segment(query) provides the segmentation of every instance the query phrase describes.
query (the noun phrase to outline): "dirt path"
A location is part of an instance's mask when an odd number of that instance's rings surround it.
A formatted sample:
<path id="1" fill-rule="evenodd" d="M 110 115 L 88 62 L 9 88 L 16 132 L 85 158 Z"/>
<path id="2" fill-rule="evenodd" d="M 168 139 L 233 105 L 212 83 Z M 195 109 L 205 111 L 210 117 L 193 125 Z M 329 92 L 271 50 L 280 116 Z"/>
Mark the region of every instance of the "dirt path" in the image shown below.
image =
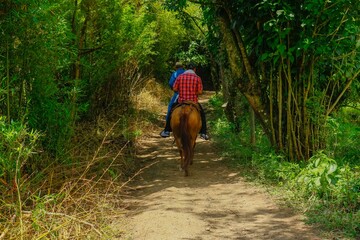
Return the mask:
<path id="1" fill-rule="evenodd" d="M 282 209 L 278 207 L 273 199 L 266 191 L 243 180 L 237 172 L 228 168 L 217 154 L 216 149 L 211 141 L 204 141 L 198 138 L 194 162 L 190 169 L 190 177 L 183 177 L 183 173 L 178 170 L 178 152 L 173 142 L 173 138 L 163 139 L 159 137 L 158 133 L 162 129 L 153 133 L 141 141 L 141 151 L 138 156 L 144 166 L 154 164 L 144 170 L 142 174 L 132 184 L 133 190 L 126 201 L 129 206 L 127 216 L 125 234 L 119 239 L 150 240 L 166 240 L 189 239 L 199 240 L 218 239 L 275 239 L 279 240 L 322 239 L 316 236 L 312 230 L 301 221 L 301 216 L 295 215 L 288 209 Z"/>

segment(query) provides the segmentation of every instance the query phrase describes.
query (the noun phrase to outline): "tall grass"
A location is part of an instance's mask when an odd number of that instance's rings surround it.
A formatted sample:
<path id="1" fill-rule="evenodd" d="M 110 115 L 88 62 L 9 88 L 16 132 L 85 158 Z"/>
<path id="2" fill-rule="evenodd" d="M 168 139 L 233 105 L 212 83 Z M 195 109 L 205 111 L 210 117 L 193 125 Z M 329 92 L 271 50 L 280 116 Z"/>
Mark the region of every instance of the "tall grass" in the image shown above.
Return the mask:
<path id="1" fill-rule="evenodd" d="M 153 81 L 149 81 L 132 100 L 132 106 L 136 107 L 130 111 L 128 116 L 124 116 L 115 111 L 107 115 L 101 115 L 93 122 L 83 122 L 77 126 L 72 142 L 72 147 L 66 155 L 71 156 L 71 161 L 64 159 L 55 160 L 41 148 L 41 137 L 47 137 L 37 132 L 31 131 L 28 127 L 16 122 L 9 124 L 4 118 L 0 118 L 0 193 L 0 240 L 39 239 L 120 239 L 124 231 L 125 208 L 123 200 L 130 181 L 142 171 L 135 161 L 136 141 L 139 136 L 151 130 L 150 126 L 155 118 L 155 114 L 161 112 L 159 100 L 153 93 L 160 94 L 163 90 Z"/>
<path id="2" fill-rule="evenodd" d="M 116 235 L 120 235 L 122 230 L 120 223 L 124 217 L 123 201 L 127 180 L 134 176 L 135 166 L 129 151 L 133 146 L 133 138 L 128 139 L 123 136 L 134 136 L 128 132 L 132 130 L 123 126 L 125 120 L 121 118 L 111 124 L 106 120 L 98 120 L 97 125 L 87 126 L 82 130 L 78 128 L 80 136 L 73 139 L 75 143 L 71 154 L 73 158 L 72 162 L 65 161 L 61 164 L 51 165 L 36 164 L 36 161 L 50 162 L 37 143 L 40 134 L 29 130 L 20 123 L 7 124 L 4 119 L 0 119 L 0 139 L 1 143 L 0 160 L 0 194 L 0 239 L 112 239 Z"/>

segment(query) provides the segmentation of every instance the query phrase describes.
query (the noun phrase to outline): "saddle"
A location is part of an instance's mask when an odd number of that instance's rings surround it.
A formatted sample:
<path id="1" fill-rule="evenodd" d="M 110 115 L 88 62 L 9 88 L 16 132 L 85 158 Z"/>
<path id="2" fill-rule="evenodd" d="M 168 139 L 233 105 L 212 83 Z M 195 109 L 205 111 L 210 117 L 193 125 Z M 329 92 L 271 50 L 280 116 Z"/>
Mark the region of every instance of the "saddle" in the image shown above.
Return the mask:
<path id="1" fill-rule="evenodd" d="M 201 112 L 201 110 L 199 104 L 192 101 L 188 101 L 188 100 L 186 101 L 181 102 L 183 103 L 178 103 L 172 107 L 171 112 L 171 113 L 177 108 L 181 106 L 186 105 L 193 106 L 200 114 Z"/>

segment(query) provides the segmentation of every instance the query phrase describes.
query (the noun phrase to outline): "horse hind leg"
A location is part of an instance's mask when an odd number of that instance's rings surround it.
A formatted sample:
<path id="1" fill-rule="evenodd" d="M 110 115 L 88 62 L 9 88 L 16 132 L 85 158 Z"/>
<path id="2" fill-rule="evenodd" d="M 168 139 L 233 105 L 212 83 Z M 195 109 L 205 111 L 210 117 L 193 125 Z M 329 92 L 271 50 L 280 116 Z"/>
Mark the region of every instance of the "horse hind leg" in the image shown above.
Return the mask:
<path id="1" fill-rule="evenodd" d="M 184 175 L 185 177 L 189 176 L 189 172 L 187 168 L 185 169 L 184 170 Z"/>
<path id="2" fill-rule="evenodd" d="M 194 164 L 193 163 L 194 153 L 196 151 L 194 151 L 196 143 L 196 141 L 193 146 L 193 149 L 190 155 L 190 165 Z"/>
<path id="3" fill-rule="evenodd" d="M 189 172 L 188 167 L 189 163 L 188 165 L 189 162 L 187 162 L 183 165 L 185 165 L 183 169 L 184 171 L 184 175 L 185 177 L 189 176 Z"/>
<path id="4" fill-rule="evenodd" d="M 179 169 L 180 171 L 184 169 L 184 161 L 183 150 L 179 150 L 180 154 L 180 160 Z"/>
<path id="5" fill-rule="evenodd" d="M 190 159 L 188 157 L 190 156 L 187 156 L 187 158 L 184 158 L 184 164 L 183 171 L 184 169 L 184 174 L 185 178 L 187 176 L 189 176 L 189 172 L 188 167 L 189 167 Z"/>

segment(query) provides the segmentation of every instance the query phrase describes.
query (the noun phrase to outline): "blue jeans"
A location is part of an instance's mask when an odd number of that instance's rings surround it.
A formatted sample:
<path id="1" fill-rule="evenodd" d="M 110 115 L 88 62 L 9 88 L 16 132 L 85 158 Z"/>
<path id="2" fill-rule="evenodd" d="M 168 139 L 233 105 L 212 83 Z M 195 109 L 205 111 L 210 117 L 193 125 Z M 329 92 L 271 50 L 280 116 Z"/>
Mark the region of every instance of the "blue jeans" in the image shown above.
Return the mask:
<path id="1" fill-rule="evenodd" d="M 173 105 L 177 100 L 178 96 L 178 93 L 174 93 L 174 94 L 171 99 L 169 103 L 166 117 L 166 121 L 169 122 L 170 115 L 171 109 Z"/>

